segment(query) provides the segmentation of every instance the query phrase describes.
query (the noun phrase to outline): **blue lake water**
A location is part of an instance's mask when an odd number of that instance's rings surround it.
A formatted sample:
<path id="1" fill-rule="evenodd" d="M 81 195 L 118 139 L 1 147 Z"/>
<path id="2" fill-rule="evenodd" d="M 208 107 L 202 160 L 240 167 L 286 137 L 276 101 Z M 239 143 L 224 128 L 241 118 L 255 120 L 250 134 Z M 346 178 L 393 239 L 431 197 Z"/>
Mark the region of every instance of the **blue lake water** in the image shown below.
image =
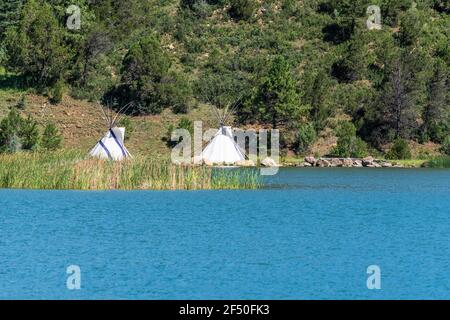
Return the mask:
<path id="1" fill-rule="evenodd" d="M 450 170 L 411 169 L 284 169 L 277 176 L 267 178 L 268 189 L 252 191 L 214 191 L 174 192 L 156 191 L 110 192 L 0 190 L 0 298 L 115 299 L 395 299 L 450 299 Z M 81 269 L 81 290 L 67 290 L 66 285 L 66 267 L 77 264 Z M 367 290 L 368 265 L 378 265 L 381 269 L 381 290 Z"/>

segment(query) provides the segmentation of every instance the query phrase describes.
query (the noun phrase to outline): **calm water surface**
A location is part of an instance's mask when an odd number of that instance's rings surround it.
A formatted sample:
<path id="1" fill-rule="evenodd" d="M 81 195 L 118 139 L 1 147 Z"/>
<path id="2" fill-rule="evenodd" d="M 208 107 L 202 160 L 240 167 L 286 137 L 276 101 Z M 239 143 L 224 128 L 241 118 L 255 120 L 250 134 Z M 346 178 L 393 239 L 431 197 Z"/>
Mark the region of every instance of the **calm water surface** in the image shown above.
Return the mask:
<path id="1" fill-rule="evenodd" d="M 325 299 L 450 298 L 450 170 L 414 169 L 283 169 L 278 175 L 267 179 L 268 189 L 253 191 L 205 191 L 187 192 L 123 191 L 101 192 L 0 190 L 0 298 L 49 298 L 64 299 L 95 298 L 136 299 Z M 66 288 L 66 267 L 79 264 L 82 275 L 82 289 L 71 291 Z M 368 290 L 366 268 L 373 264 L 381 266 L 382 290 Z"/>

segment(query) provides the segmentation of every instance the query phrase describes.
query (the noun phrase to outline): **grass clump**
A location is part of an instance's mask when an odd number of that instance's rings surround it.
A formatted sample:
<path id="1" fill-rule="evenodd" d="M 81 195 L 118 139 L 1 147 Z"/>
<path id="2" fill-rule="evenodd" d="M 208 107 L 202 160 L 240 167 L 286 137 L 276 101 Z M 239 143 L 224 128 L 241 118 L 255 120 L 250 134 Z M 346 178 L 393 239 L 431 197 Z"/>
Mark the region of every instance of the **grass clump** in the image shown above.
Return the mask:
<path id="1" fill-rule="evenodd" d="M 147 157 L 138 157 L 134 159 L 120 162 L 113 162 L 90 158 L 77 151 L 57 151 L 45 153 L 28 153 L 4 154 L 0 155 L 0 188 L 33 189 L 65 189 L 88 190 L 112 190 L 116 189 L 127 190 L 200 190 L 227 189 L 255 189 L 260 186 L 258 173 L 254 170 L 241 169 L 237 170 L 220 170 L 206 167 L 180 166 L 173 165 L 167 160 L 157 160 Z"/>
<path id="2" fill-rule="evenodd" d="M 433 168 L 450 168 L 450 156 L 444 156 L 440 157 L 437 157 L 432 159 L 427 163 L 428 167 Z"/>

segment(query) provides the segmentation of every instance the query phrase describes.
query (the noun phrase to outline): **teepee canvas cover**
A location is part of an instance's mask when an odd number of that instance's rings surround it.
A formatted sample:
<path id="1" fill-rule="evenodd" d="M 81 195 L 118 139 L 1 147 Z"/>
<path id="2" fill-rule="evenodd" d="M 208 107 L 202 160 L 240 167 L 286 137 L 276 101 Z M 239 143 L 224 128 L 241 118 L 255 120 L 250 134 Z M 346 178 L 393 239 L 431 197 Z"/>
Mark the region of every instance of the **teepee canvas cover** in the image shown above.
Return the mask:
<path id="1" fill-rule="evenodd" d="M 128 151 L 124 145 L 125 128 L 112 127 L 105 135 L 94 147 L 89 153 L 91 156 L 103 159 L 106 159 L 115 161 L 119 161 L 129 157 L 131 157 L 131 155 Z"/>
<path id="2" fill-rule="evenodd" d="M 237 162 L 244 161 L 245 157 L 237 144 L 234 140 L 232 131 L 231 127 L 225 126 L 221 126 L 221 127 L 207 146 L 202 153 L 202 160 L 203 160 L 212 164 L 236 164 Z"/>

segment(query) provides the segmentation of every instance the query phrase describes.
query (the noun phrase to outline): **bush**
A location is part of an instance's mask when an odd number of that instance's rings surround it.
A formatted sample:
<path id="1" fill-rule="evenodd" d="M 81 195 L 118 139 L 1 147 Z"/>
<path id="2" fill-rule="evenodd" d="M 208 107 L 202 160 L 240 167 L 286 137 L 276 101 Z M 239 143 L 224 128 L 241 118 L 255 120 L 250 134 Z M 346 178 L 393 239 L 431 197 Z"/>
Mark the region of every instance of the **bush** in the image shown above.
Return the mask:
<path id="1" fill-rule="evenodd" d="M 24 120 L 15 108 L 12 108 L 8 114 L 0 123 L 0 152 L 7 152 L 12 153 L 21 150 L 36 150 L 39 140 L 39 131 L 37 127 L 37 122 L 30 116 Z"/>
<path id="2" fill-rule="evenodd" d="M 63 98 L 64 92 L 64 82 L 61 80 L 59 80 L 53 85 L 50 91 L 50 102 L 53 104 L 57 104 L 61 102 Z"/>
<path id="3" fill-rule="evenodd" d="M 411 158 L 411 151 L 407 142 L 403 139 L 398 139 L 394 141 L 393 145 L 389 151 L 386 155 L 386 158 L 392 160 L 412 159 Z"/>
<path id="4" fill-rule="evenodd" d="M 118 126 L 120 127 L 124 127 L 125 129 L 125 140 L 129 140 L 131 136 L 135 129 L 134 125 L 130 118 L 128 117 L 124 117 L 118 122 Z"/>
<path id="5" fill-rule="evenodd" d="M 231 0 L 231 5 L 230 10 L 229 12 L 232 17 L 238 20 L 247 20 L 251 18 L 257 6 L 257 2 L 254 0 Z"/>
<path id="6" fill-rule="evenodd" d="M 39 131 L 37 126 L 37 122 L 30 116 L 28 116 L 28 118 L 21 120 L 20 134 L 19 134 L 21 139 L 22 145 L 22 149 L 25 150 L 34 150 L 37 148 L 39 141 Z"/>
<path id="7" fill-rule="evenodd" d="M 16 107 L 21 110 L 25 110 L 26 108 L 27 102 L 25 93 L 24 95 L 22 95 L 18 102 L 17 101 Z"/>
<path id="8" fill-rule="evenodd" d="M 53 151 L 59 149 L 61 146 L 62 141 L 62 137 L 59 133 L 57 127 L 53 124 L 51 123 L 46 125 L 42 138 L 41 145 L 42 148 L 46 150 Z"/>
<path id="9" fill-rule="evenodd" d="M 441 152 L 447 155 L 450 155 L 450 135 L 448 135 L 444 140 L 441 147 Z"/>
<path id="10" fill-rule="evenodd" d="M 356 129 L 352 122 L 342 122 L 339 126 L 336 133 L 338 139 L 337 142 L 337 146 L 332 150 L 333 155 L 340 157 L 350 157 L 361 158 L 367 156 L 368 150 L 366 142 L 360 138 L 356 136 Z"/>
<path id="11" fill-rule="evenodd" d="M 0 123 L 0 151 L 3 152 L 13 153 L 19 151 L 21 148 L 21 141 L 19 135 L 19 131 L 21 126 L 22 120 L 19 114 L 16 109 L 12 109 L 4 119 Z"/>
<path id="12" fill-rule="evenodd" d="M 309 123 L 305 124 L 301 124 L 299 127 L 297 135 L 296 148 L 297 153 L 301 154 L 307 152 L 312 144 L 313 144 L 317 137 L 317 135 L 313 124 Z"/>
<path id="13" fill-rule="evenodd" d="M 166 135 L 163 139 L 166 143 L 168 147 L 173 147 L 179 143 L 183 140 L 181 136 L 179 140 L 180 141 L 173 141 L 171 140 L 172 132 L 177 129 L 183 129 L 188 130 L 191 134 L 192 135 L 194 130 L 192 121 L 184 117 L 182 117 L 179 121 L 176 127 L 173 124 L 169 125 Z"/>

